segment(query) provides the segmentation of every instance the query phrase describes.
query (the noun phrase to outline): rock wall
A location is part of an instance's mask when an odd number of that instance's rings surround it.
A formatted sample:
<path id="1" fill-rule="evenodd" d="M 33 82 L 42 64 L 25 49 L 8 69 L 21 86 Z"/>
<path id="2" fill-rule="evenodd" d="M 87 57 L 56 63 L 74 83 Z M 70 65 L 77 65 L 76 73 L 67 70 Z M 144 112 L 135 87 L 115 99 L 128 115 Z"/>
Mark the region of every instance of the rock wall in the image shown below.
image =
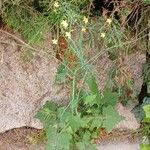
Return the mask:
<path id="1" fill-rule="evenodd" d="M 68 97 L 67 90 L 60 86 L 55 85 L 55 76 L 57 69 L 58 63 L 55 58 L 50 58 L 45 56 L 40 53 L 38 56 L 37 52 L 31 62 L 23 62 L 21 55 L 23 50 L 18 45 L 12 38 L 7 36 L 3 34 L 0 34 L 0 92 L 0 133 L 10 129 L 25 126 L 29 126 L 37 128 L 42 128 L 41 124 L 37 120 L 33 118 L 36 112 L 46 100 L 53 100 L 59 103 L 64 103 Z"/>

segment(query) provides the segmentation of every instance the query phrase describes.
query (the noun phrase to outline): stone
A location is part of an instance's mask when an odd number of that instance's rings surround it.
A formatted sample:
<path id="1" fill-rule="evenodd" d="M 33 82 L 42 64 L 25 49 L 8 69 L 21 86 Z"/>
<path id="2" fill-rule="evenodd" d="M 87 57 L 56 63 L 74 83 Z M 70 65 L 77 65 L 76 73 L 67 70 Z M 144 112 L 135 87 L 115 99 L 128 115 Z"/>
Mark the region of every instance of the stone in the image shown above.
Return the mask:
<path id="1" fill-rule="evenodd" d="M 112 142 L 109 141 L 108 143 L 103 143 L 98 146 L 98 150 L 139 150 L 140 148 L 140 143 L 141 142 L 137 141 L 131 143 L 130 141 L 126 140 L 127 141 Z"/>
<path id="2" fill-rule="evenodd" d="M 123 64 L 130 73 L 133 80 L 133 90 L 136 95 L 138 95 L 140 93 L 141 87 L 143 83 L 143 76 L 142 78 L 143 72 L 142 73 L 143 67 L 144 63 L 145 65 L 146 59 L 146 55 L 140 50 L 125 56 L 124 59 Z M 95 61 L 96 70 L 97 82 L 99 86 L 99 89 L 102 90 L 104 89 L 109 80 L 109 78 L 108 74 L 110 74 L 109 71 L 113 69 L 115 65 L 114 62 L 109 59 L 107 54 L 103 54 L 98 58 Z"/>
<path id="3" fill-rule="evenodd" d="M 139 128 L 140 126 L 140 125 L 137 121 L 134 115 L 134 114 L 130 111 L 135 107 L 134 104 L 130 105 L 130 107 L 126 107 L 124 106 L 120 103 L 119 102 L 116 106 L 116 109 L 118 112 L 123 118 L 123 119 L 116 127 L 117 129 L 122 130 L 135 130 Z"/>
<path id="4" fill-rule="evenodd" d="M 40 53 L 33 53 L 33 59 L 30 61 L 24 62 L 22 58 L 22 52 L 26 49 L 21 49 L 16 41 L 10 37 L 4 34 L 0 34 L 0 92 L 0 132 L 4 132 L 11 129 L 26 126 L 37 128 L 42 128 L 41 123 L 36 119 L 34 119 L 34 116 L 43 103 L 48 100 L 51 100 L 61 104 L 66 102 L 68 98 L 68 94 L 67 90 L 63 86 L 59 86 L 55 84 L 55 75 L 57 70 L 58 62 L 54 57 L 48 57 L 44 54 Z"/>

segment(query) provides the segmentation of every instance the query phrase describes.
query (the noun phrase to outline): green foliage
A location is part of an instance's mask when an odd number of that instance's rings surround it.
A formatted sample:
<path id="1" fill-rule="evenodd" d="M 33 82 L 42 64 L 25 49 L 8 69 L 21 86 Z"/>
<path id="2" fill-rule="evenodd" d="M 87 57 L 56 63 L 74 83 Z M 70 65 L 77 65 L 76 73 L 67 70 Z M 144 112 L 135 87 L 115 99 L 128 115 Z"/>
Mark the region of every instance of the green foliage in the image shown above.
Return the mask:
<path id="1" fill-rule="evenodd" d="M 140 146 L 140 150 L 150 150 L 150 145 L 143 144 Z"/>
<path id="2" fill-rule="evenodd" d="M 143 101 L 142 105 L 140 105 L 134 108 L 132 111 L 139 122 L 140 122 L 144 119 L 145 115 L 144 109 L 143 108 L 150 104 L 150 98 L 149 97 L 145 97 L 143 100 Z"/>
<path id="3" fill-rule="evenodd" d="M 96 79 L 92 76 L 88 76 L 88 82 L 89 92 L 83 96 L 83 94 L 76 89 L 74 91 L 81 95 L 77 97 L 75 97 L 80 99 L 80 101 L 75 99 L 70 101 L 70 102 L 77 101 L 78 103 L 72 107 L 72 105 L 58 107 L 55 103 L 51 102 L 46 102 L 44 106 L 39 111 L 36 115 L 36 119 L 37 117 L 43 124 L 47 139 L 47 149 L 67 150 L 74 149 L 76 148 L 80 150 L 87 149 L 91 150 L 91 149 L 95 150 L 95 146 L 93 142 L 92 144 L 92 139 L 98 137 L 99 135 L 99 129 L 101 128 L 105 128 L 107 132 L 111 132 L 111 131 L 122 119 L 122 117 L 118 115 L 118 114 L 114 107 L 116 103 L 118 97 L 117 94 L 109 91 L 104 91 L 102 97 L 99 91 L 96 83 Z M 111 101 L 112 98 L 112 103 Z"/>
<path id="4" fill-rule="evenodd" d="M 115 92 L 112 93 L 110 90 L 107 90 L 103 92 L 103 95 L 102 100 L 103 104 L 105 104 L 106 106 L 110 106 L 109 105 L 114 107 L 116 105 L 119 94 Z"/>
<path id="5" fill-rule="evenodd" d="M 150 103 L 149 105 L 145 105 L 143 108 L 145 113 L 145 117 L 146 119 L 150 119 Z M 149 121 L 150 123 L 150 120 Z"/>
<path id="6" fill-rule="evenodd" d="M 58 135 L 57 130 L 57 128 L 55 127 L 51 127 L 51 126 L 47 129 L 46 134 L 47 132 L 47 140 L 48 138 L 47 145 L 47 149 L 50 150 L 48 149 L 54 150 L 58 149 L 59 150 L 63 150 L 63 149 L 67 150 L 71 149 L 69 147 L 71 138 L 71 134 L 66 132 L 59 133 Z"/>
<path id="7" fill-rule="evenodd" d="M 142 130 L 143 138 L 142 144 L 140 145 L 140 149 L 143 150 L 149 150 L 150 148 L 150 104 L 146 104 L 148 105 L 144 105 L 143 108 L 145 115 L 144 119 L 143 120 L 143 126 L 141 130 Z"/>
<path id="8" fill-rule="evenodd" d="M 40 120 L 43 124 L 46 129 L 50 127 L 48 126 L 52 124 L 50 123 L 55 123 L 56 121 L 56 119 L 57 115 L 55 111 L 57 110 L 57 106 L 50 102 L 46 102 L 46 103 L 43 107 L 42 111 L 38 112 L 35 117 L 39 119 L 40 119 Z"/>
<path id="9" fill-rule="evenodd" d="M 137 0 L 138 4 L 142 4 L 141 13 L 141 17 L 136 23 L 131 21 L 131 27 L 126 29 L 128 16 L 131 13 L 136 1 L 134 2 L 128 1 L 124 4 L 121 5 L 116 9 L 119 16 L 119 20 L 115 19 L 114 12 L 110 15 L 104 15 L 97 17 L 92 17 L 92 0 L 41 0 L 37 1 L 29 0 L 6 0 L 0 5 L 1 11 L 0 13 L 7 27 L 20 32 L 28 44 L 36 43 L 41 41 L 46 33 L 51 32 L 52 34 L 52 39 L 50 42 L 56 47 L 55 51 L 61 54 L 63 59 L 61 59 L 57 70 L 56 79 L 56 83 L 70 85 L 70 101 L 67 106 L 59 106 L 52 102 L 46 102 L 44 106 L 37 113 L 35 117 L 39 119 L 42 123 L 44 128 L 44 134 L 47 140 L 47 150 L 69 150 L 74 149 L 85 150 L 83 149 L 92 150 L 96 149 L 92 139 L 99 137 L 99 129 L 104 127 L 107 132 L 110 132 L 122 119 L 115 110 L 115 106 L 120 96 L 121 101 L 126 101 L 126 99 L 132 99 L 128 91 L 132 91 L 133 85 L 132 78 L 124 63 L 124 57 L 133 52 L 133 48 L 139 43 L 140 47 L 143 51 L 146 50 L 147 46 L 143 40 L 148 35 L 145 31 L 149 28 L 148 23 L 149 19 L 147 3 L 148 5 L 150 0 Z M 109 81 L 104 90 L 100 92 L 98 85 L 97 85 L 93 67 L 95 62 L 104 55 L 107 55 L 114 64 L 114 68 L 110 76 Z M 145 110 L 146 117 L 143 121 L 148 124 L 149 118 L 149 107 L 144 103 L 136 113 L 143 119 Z M 23 49 L 22 58 L 26 61 L 31 61 L 34 55 L 30 49 Z M 149 82 L 149 71 L 146 67 L 145 75 L 144 78 L 145 82 Z M 65 48 L 61 48 L 60 37 L 64 38 Z M 149 127 L 144 130 L 148 133 Z M 133 28 L 133 32 L 132 34 L 130 28 Z M 123 6 L 127 4 L 127 8 Z M 90 56 L 89 49 L 92 54 Z"/>
<path id="10" fill-rule="evenodd" d="M 145 64 L 143 70 L 144 78 L 144 82 L 147 83 L 147 84 L 148 88 L 147 86 L 148 92 L 149 94 L 150 92 L 150 63 L 149 62 Z"/>
<path id="11" fill-rule="evenodd" d="M 56 77 L 56 82 L 59 83 L 65 83 L 66 82 L 67 74 L 67 70 L 65 64 L 63 64 L 61 63 L 58 67 Z"/>
<path id="12" fill-rule="evenodd" d="M 150 4 L 150 0 L 144 0 L 145 3 Z"/>
<path id="13" fill-rule="evenodd" d="M 103 124 L 103 127 L 106 128 L 107 133 L 108 132 L 112 131 L 112 130 L 116 124 L 118 124 L 122 119 L 122 117 L 118 115 L 117 111 L 111 106 L 107 106 L 109 107 L 104 107 L 103 110 L 103 114 L 105 117 Z"/>
<path id="14" fill-rule="evenodd" d="M 1 12 L 3 16 L 3 20 L 5 21 L 7 26 L 12 28 L 15 30 L 19 31 L 27 41 L 30 44 L 36 43 L 41 41 L 43 37 L 43 35 L 50 31 L 54 27 L 58 28 L 60 27 L 63 20 L 67 20 L 67 21 L 71 27 L 73 25 L 80 20 L 82 15 L 80 13 L 80 9 L 75 5 L 81 5 L 85 4 L 85 1 L 80 2 L 76 1 L 70 1 L 64 0 L 66 1 L 60 1 L 59 4 L 61 7 L 57 8 L 53 7 L 56 1 L 50 0 L 40 0 L 38 4 L 38 0 L 37 2 L 33 2 L 32 0 L 26 1 L 27 0 L 24 1 L 20 0 L 21 1 L 16 0 L 13 2 L 9 2 L 11 1 L 7 0 L 3 2 L 3 3 Z M 40 5 L 38 7 L 35 5 Z M 60 29 L 63 31 L 63 28 Z"/>
<path id="15" fill-rule="evenodd" d="M 14 29 L 14 30 L 21 31 L 22 34 L 29 43 L 29 44 L 33 44 L 33 43 L 41 41 L 42 37 L 44 33 L 48 32 L 49 27 L 47 18 L 46 18 L 41 15 L 36 14 L 36 12 L 31 10 L 32 11 L 27 10 L 29 9 L 23 6 L 17 5 L 14 4 L 14 5 L 9 4 L 4 6 L 7 6 L 4 9 L 3 18 L 9 28 L 10 27 Z"/>

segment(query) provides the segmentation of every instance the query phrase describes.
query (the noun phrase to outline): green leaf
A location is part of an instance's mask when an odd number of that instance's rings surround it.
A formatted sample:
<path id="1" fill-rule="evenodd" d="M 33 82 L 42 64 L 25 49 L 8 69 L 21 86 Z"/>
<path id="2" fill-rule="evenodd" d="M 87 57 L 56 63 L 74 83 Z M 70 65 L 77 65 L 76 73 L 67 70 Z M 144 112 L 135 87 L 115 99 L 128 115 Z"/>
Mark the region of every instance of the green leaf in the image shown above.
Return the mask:
<path id="1" fill-rule="evenodd" d="M 77 149 L 80 150 L 84 150 L 85 148 L 85 144 L 82 142 L 77 142 L 76 145 Z"/>
<path id="2" fill-rule="evenodd" d="M 148 81 L 147 84 L 147 92 L 150 93 L 150 81 Z"/>
<path id="3" fill-rule="evenodd" d="M 37 113 L 35 116 L 35 118 L 39 119 L 43 124 L 44 128 L 46 128 L 50 125 L 52 125 L 56 123 L 56 114 L 57 108 L 56 104 L 52 103 L 54 102 L 47 101 L 43 106 Z"/>
<path id="4" fill-rule="evenodd" d="M 105 107 L 103 107 L 103 112 L 104 118 L 105 118 L 103 123 L 103 127 L 107 129 L 106 130 L 107 132 L 111 132 L 114 127 L 122 120 L 122 118 L 114 108 L 115 107 L 109 106 Z"/>
<path id="5" fill-rule="evenodd" d="M 90 141 L 90 139 L 91 133 L 88 131 L 86 131 L 83 136 L 83 140 L 86 141 Z"/>
<path id="6" fill-rule="evenodd" d="M 50 125 L 49 127 L 46 131 L 47 139 L 48 140 L 47 143 L 46 150 L 56 150 L 57 148 L 58 139 L 57 136 L 57 129 L 56 128 L 52 128 Z"/>
<path id="7" fill-rule="evenodd" d="M 48 101 L 42 106 L 43 107 L 39 110 L 39 114 L 40 113 L 44 111 L 48 113 L 50 112 L 54 112 L 57 111 L 57 106 L 54 102 Z"/>
<path id="8" fill-rule="evenodd" d="M 98 94 L 99 92 L 98 87 L 96 82 L 96 78 L 94 77 L 95 76 L 89 75 L 86 81 L 89 87 L 90 91 L 94 94 Z"/>
<path id="9" fill-rule="evenodd" d="M 67 73 L 66 75 L 67 71 L 65 65 L 61 63 L 58 67 L 56 77 L 56 82 L 59 83 L 64 83 L 66 81 L 66 77 Z"/>
<path id="10" fill-rule="evenodd" d="M 144 118 L 142 121 L 142 122 L 149 123 L 150 123 L 150 118 Z"/>
<path id="11" fill-rule="evenodd" d="M 150 0 L 144 0 L 145 3 L 150 4 Z"/>
<path id="12" fill-rule="evenodd" d="M 58 115 L 61 121 L 64 121 L 66 124 L 68 122 L 72 115 L 73 114 L 69 111 L 65 110 L 65 107 L 62 107 L 58 109 Z"/>
<path id="13" fill-rule="evenodd" d="M 87 83 L 92 95 L 96 95 L 96 103 L 99 104 L 101 103 L 101 98 L 99 90 L 96 82 L 96 78 L 92 75 L 89 75 L 86 80 L 86 84 Z"/>
<path id="14" fill-rule="evenodd" d="M 88 95 L 85 99 L 85 104 L 89 104 L 91 106 L 95 104 L 94 101 L 95 100 L 97 95 Z"/>
<path id="15" fill-rule="evenodd" d="M 79 100 L 78 96 L 76 96 L 71 103 L 71 108 L 74 109 L 78 107 L 78 104 Z"/>
<path id="16" fill-rule="evenodd" d="M 150 150 L 150 145 L 148 144 L 141 144 L 140 146 L 140 150 Z"/>
<path id="17" fill-rule="evenodd" d="M 100 135 L 99 129 L 95 130 L 94 133 L 93 131 L 91 135 L 92 139 L 98 138 Z"/>
<path id="18" fill-rule="evenodd" d="M 65 150 L 70 150 L 70 142 L 72 138 L 71 134 L 67 133 L 68 132 L 64 132 L 58 135 L 58 139 L 59 149 L 63 149 L 62 150 L 64 149 Z"/>
<path id="19" fill-rule="evenodd" d="M 109 91 L 111 90 L 107 90 L 103 92 L 103 95 L 102 100 L 103 104 L 105 104 L 107 106 L 112 105 L 110 106 L 115 106 L 118 99 L 118 93 L 114 92 Z"/>
<path id="20" fill-rule="evenodd" d="M 94 144 L 92 143 L 91 142 L 91 133 L 89 131 L 85 131 L 85 133 L 83 135 L 82 141 L 81 139 L 80 142 L 77 142 L 76 145 L 78 149 L 79 150 L 96 150 L 96 148 Z"/>
<path id="21" fill-rule="evenodd" d="M 69 125 L 68 129 L 67 127 L 65 131 L 70 134 L 73 134 L 73 131 L 71 127 Z"/>
<path id="22" fill-rule="evenodd" d="M 67 132 L 58 133 L 57 130 L 57 128 L 50 126 L 49 127 L 46 131 L 47 139 L 48 140 L 47 143 L 47 150 L 70 150 L 70 142 L 72 138 L 71 134 L 70 134 Z"/>
<path id="23" fill-rule="evenodd" d="M 95 127 L 99 128 L 102 127 L 103 119 L 102 117 L 96 117 L 92 120 L 91 127 L 95 128 Z"/>
<path id="24" fill-rule="evenodd" d="M 147 120 L 149 118 L 150 120 L 150 105 L 146 105 L 144 106 L 143 107 Z"/>
<path id="25" fill-rule="evenodd" d="M 64 124 L 68 124 L 69 128 L 70 131 L 73 132 L 77 131 L 80 127 L 85 127 L 90 120 L 86 117 L 85 118 L 81 118 L 81 115 L 80 114 L 76 115 L 73 115 L 71 112 L 65 111 L 60 119 L 66 123 Z"/>
<path id="26" fill-rule="evenodd" d="M 69 125 L 75 133 L 75 131 L 76 131 L 81 127 L 82 127 L 86 126 L 87 122 L 87 120 L 82 119 L 80 115 L 81 114 L 79 114 L 75 116 L 73 115 L 69 116 L 68 121 Z"/>

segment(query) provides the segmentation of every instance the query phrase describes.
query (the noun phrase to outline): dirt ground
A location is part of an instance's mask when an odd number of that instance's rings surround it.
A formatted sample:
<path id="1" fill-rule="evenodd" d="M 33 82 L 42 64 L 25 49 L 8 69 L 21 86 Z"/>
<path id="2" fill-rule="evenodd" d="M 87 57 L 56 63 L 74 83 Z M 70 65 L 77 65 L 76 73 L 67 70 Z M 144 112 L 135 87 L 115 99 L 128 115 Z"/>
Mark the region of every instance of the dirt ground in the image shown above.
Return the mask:
<path id="1" fill-rule="evenodd" d="M 21 127 L 23 128 L 13 129 L 8 131 L 0 134 L 0 150 L 45 150 L 45 147 L 43 143 L 35 145 L 30 143 L 28 139 L 34 134 L 39 132 L 41 131 L 33 128 L 25 127 Z M 100 139 L 98 146 L 97 145 L 98 150 L 138 150 L 139 146 L 139 140 L 138 136 L 128 131 L 119 132 L 116 130 L 103 139 Z"/>
<path id="2" fill-rule="evenodd" d="M 31 128 L 25 127 L 21 127 L 23 128 L 14 129 L 4 132 L 6 133 L 1 133 L 0 136 L 0 150 L 43 150 L 45 149 L 43 145 L 42 144 L 38 145 L 34 145 L 30 143 L 29 144 L 28 136 L 29 138 L 32 134 L 40 132 L 39 131 L 39 130 Z"/>

